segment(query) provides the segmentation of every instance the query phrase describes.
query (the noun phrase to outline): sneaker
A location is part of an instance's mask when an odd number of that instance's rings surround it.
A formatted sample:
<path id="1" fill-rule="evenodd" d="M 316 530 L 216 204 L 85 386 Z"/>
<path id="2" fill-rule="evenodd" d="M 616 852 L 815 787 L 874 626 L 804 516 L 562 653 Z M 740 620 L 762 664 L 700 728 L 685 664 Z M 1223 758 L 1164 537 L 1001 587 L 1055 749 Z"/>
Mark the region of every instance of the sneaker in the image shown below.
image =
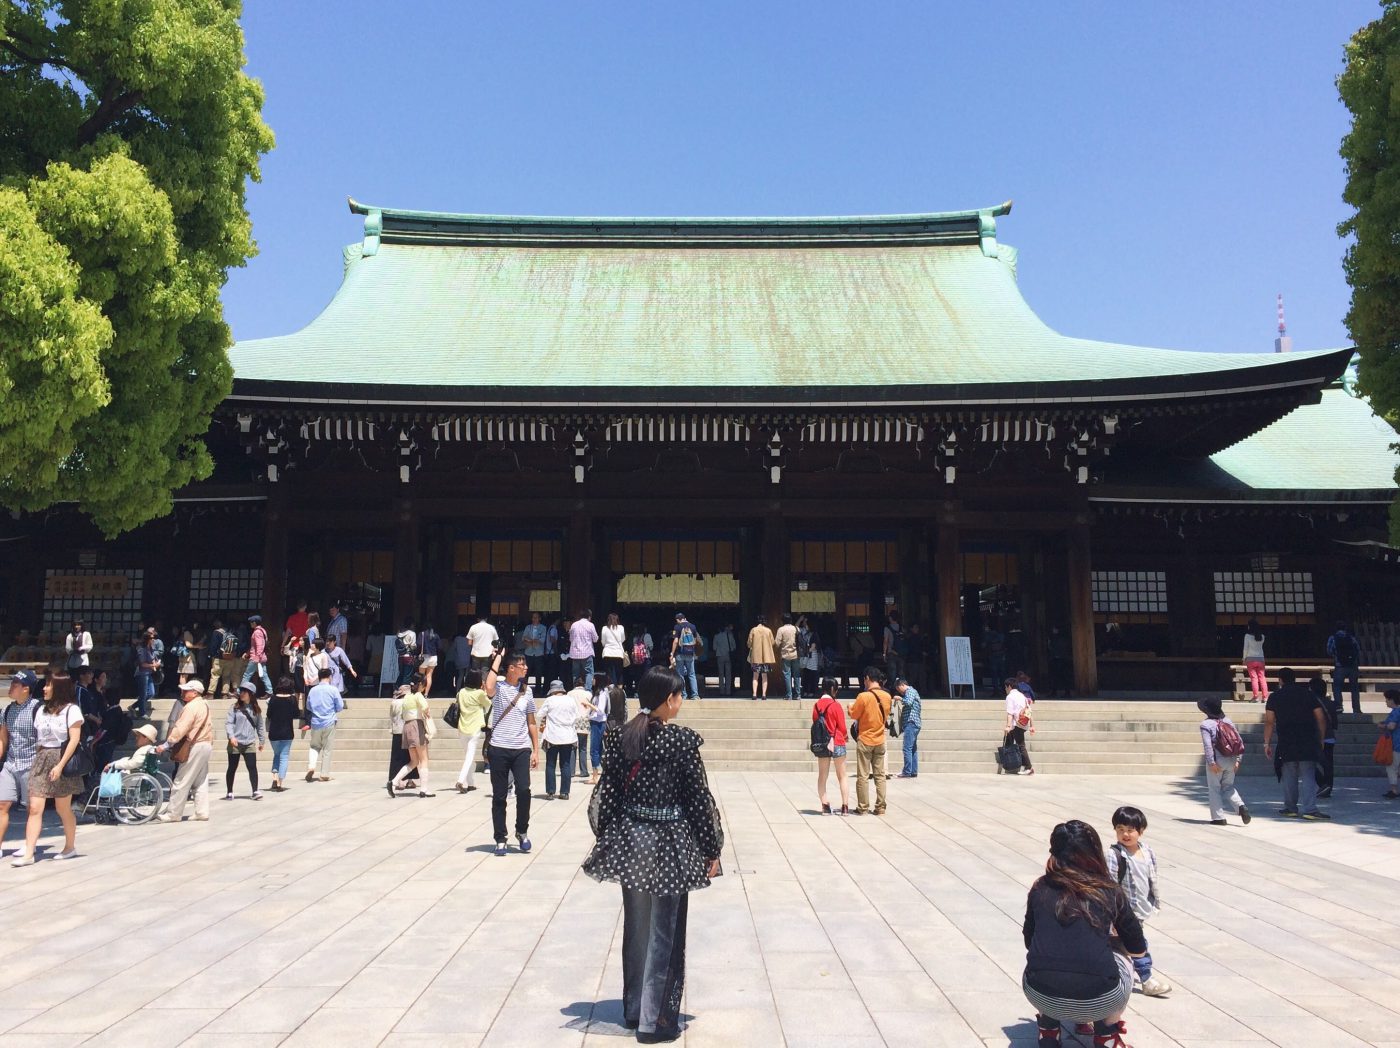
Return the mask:
<path id="1" fill-rule="evenodd" d="M 567 800 L 569 799 L 569 793 L 562 793 L 558 795 L 558 799 Z"/>
<path id="2" fill-rule="evenodd" d="M 461 783 L 459 782 L 454 784 L 455 790 L 460 794 L 465 794 L 469 789 Z"/>
<path id="3" fill-rule="evenodd" d="M 1154 974 L 1142 982 L 1141 991 L 1146 997 L 1162 997 L 1171 993 L 1172 987 L 1170 983 Z"/>
<path id="4" fill-rule="evenodd" d="M 419 790 L 417 794 L 418 798 L 431 798 L 436 796 L 436 793 Z"/>
<path id="5" fill-rule="evenodd" d="M 555 794 L 551 792 L 548 792 L 543 795 L 543 799 L 547 800 L 551 800 L 555 799 Z"/>
<path id="6" fill-rule="evenodd" d="M 207 815 L 195 815 L 193 818 L 194 821 L 204 822 L 209 820 L 210 817 Z"/>
<path id="7" fill-rule="evenodd" d="M 1327 813 L 1320 811 L 1315 811 L 1311 812 L 1303 813 L 1302 818 L 1309 821 L 1330 821 L 1332 817 Z"/>
<path id="8" fill-rule="evenodd" d="M 840 809 L 839 814 L 842 816 L 848 816 L 852 814 L 850 810 L 848 805 L 843 804 Z"/>
<path id="9" fill-rule="evenodd" d="M 1247 825 L 1251 822 L 1252 816 L 1247 807 L 1241 804 L 1238 811 L 1242 824 Z"/>
<path id="10" fill-rule="evenodd" d="M 1280 816 L 1291 818 L 1298 817 L 1298 812 L 1295 810 L 1290 810 L 1284 809 L 1279 811 Z"/>
<path id="11" fill-rule="evenodd" d="M 231 801 L 234 799 L 234 795 L 232 792 L 228 792 L 224 798 L 225 801 Z"/>
<path id="12" fill-rule="evenodd" d="M 502 841 L 496 843 L 494 851 L 494 855 L 498 857 L 503 857 L 507 855 L 508 851 L 506 842 Z"/>
<path id="13" fill-rule="evenodd" d="M 475 791 L 479 788 L 474 785 L 468 785 L 463 792 L 470 792 Z"/>
<path id="14" fill-rule="evenodd" d="M 164 823 L 171 823 L 175 821 L 174 816 L 166 811 L 156 816 L 157 821 Z"/>
<path id="15" fill-rule="evenodd" d="M 527 854 L 531 851 L 532 844 L 528 836 L 517 836 L 517 842 L 519 849 L 522 853 Z"/>
<path id="16" fill-rule="evenodd" d="M 260 791 L 254 791 L 252 795 L 252 800 L 257 801 L 263 799 L 264 794 Z"/>
<path id="17" fill-rule="evenodd" d="M 825 804 L 825 803 L 821 805 L 821 815 L 832 815 L 832 808 L 830 804 Z"/>
<path id="18" fill-rule="evenodd" d="M 1211 820 L 1211 825 L 1228 825 L 1227 820 L 1223 819 L 1215 819 Z"/>
<path id="19" fill-rule="evenodd" d="M 916 775 L 902 772 L 898 774 L 897 778 L 902 779 L 907 779 L 916 777 Z"/>
<path id="20" fill-rule="evenodd" d="M 1333 791 L 1333 786 L 1327 786 L 1320 788 L 1317 795 L 1321 798 L 1331 798 Z"/>
<path id="21" fill-rule="evenodd" d="M 1393 799 L 1400 798 L 1400 793 L 1394 790 L 1390 790 L 1380 796 L 1385 799 Z"/>

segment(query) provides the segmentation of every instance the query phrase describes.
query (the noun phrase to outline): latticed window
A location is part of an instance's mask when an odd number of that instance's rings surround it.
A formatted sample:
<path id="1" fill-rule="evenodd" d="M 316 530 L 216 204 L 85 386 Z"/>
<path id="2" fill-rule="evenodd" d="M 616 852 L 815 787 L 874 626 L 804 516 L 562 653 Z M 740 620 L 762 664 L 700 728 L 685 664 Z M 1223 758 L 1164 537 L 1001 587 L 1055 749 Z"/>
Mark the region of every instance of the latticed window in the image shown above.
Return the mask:
<path id="1" fill-rule="evenodd" d="M 1099 622 L 1111 620 L 1121 623 L 1149 623 L 1166 621 L 1168 603 L 1166 573 L 1159 571 L 1092 571 L 1091 576 L 1092 607 Z"/>
<path id="2" fill-rule="evenodd" d="M 87 629 L 95 634 L 105 632 L 123 633 L 135 628 L 141 617 L 144 581 L 144 569 L 69 569 L 59 568 L 46 570 L 42 623 L 44 630 L 66 633 L 75 617 L 81 618 Z"/>
<path id="3" fill-rule="evenodd" d="M 199 568 L 191 570 L 188 606 L 191 612 L 251 612 L 260 609 L 263 595 L 263 573 L 261 569 L 233 569 Z"/>
<path id="4" fill-rule="evenodd" d="M 1216 620 L 1218 624 L 1244 625 L 1251 617 L 1263 624 L 1304 624 L 1312 621 L 1315 613 L 1313 578 L 1311 572 L 1263 571 L 1218 571 L 1213 574 Z"/>

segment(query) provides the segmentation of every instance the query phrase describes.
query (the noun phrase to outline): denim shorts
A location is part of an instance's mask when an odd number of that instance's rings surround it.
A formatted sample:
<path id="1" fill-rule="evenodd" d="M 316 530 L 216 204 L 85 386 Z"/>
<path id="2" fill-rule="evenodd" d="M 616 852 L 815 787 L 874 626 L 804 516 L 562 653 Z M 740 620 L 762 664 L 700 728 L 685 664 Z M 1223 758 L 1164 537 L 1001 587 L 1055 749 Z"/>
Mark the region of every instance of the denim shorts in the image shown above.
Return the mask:
<path id="1" fill-rule="evenodd" d="M 844 757 L 847 753 L 847 746 L 833 746 L 831 749 L 831 755 L 834 757 Z"/>

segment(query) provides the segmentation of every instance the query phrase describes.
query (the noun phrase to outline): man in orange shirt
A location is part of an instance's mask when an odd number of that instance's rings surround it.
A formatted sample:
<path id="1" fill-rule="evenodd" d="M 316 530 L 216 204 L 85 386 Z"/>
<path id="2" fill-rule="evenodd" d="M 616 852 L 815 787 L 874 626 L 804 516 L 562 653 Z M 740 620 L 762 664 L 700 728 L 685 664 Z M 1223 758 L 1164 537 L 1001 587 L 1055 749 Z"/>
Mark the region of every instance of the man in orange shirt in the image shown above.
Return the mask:
<path id="1" fill-rule="evenodd" d="M 879 670 L 869 666 L 863 673 L 864 690 L 859 694 L 849 709 L 850 718 L 858 726 L 857 749 L 857 808 L 854 814 L 861 815 L 870 812 L 867 780 L 873 777 L 875 784 L 875 801 L 874 814 L 883 815 L 886 810 L 886 726 L 891 706 L 891 696 L 882 688 Z"/>

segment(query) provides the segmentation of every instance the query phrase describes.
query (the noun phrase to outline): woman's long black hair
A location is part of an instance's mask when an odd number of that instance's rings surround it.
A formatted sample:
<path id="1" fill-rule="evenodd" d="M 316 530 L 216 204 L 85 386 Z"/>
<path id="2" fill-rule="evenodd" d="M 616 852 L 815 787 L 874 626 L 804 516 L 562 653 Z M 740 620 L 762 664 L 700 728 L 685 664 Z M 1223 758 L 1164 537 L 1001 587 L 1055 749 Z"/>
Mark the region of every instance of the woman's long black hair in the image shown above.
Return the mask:
<path id="1" fill-rule="evenodd" d="M 1110 875 L 1099 836 L 1092 826 L 1077 819 L 1055 825 L 1050 840 L 1050 858 L 1041 882 L 1055 890 L 1059 896 L 1055 906 L 1055 915 L 1062 925 L 1081 917 L 1097 928 L 1115 912 L 1114 896 L 1120 890 Z"/>
<path id="2" fill-rule="evenodd" d="M 638 689 L 640 712 L 623 726 L 622 735 L 623 756 L 630 761 L 638 760 L 645 745 L 648 734 L 654 722 L 649 714 L 662 705 L 673 695 L 683 690 L 684 684 L 680 676 L 671 668 L 657 665 L 648 669 L 639 682 Z"/>

